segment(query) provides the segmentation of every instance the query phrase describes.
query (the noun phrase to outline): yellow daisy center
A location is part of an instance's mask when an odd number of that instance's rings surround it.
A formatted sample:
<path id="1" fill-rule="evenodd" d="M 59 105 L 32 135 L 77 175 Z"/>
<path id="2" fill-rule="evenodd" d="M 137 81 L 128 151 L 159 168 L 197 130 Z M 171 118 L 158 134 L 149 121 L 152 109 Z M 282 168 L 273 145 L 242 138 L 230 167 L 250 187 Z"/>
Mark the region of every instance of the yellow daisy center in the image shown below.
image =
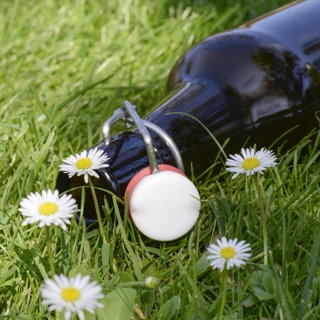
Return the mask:
<path id="1" fill-rule="evenodd" d="M 248 158 L 243 161 L 242 167 L 246 170 L 251 170 L 257 168 L 260 164 L 260 160 L 254 157 L 250 158 Z"/>
<path id="2" fill-rule="evenodd" d="M 236 252 L 232 247 L 225 247 L 221 249 L 220 254 L 221 257 L 228 260 L 229 259 L 233 258 L 235 256 Z"/>
<path id="3" fill-rule="evenodd" d="M 61 294 L 62 299 L 67 302 L 74 302 L 80 299 L 81 294 L 80 290 L 74 287 L 66 287 L 62 289 Z"/>
<path id="4" fill-rule="evenodd" d="M 76 161 L 76 168 L 79 169 L 85 170 L 86 169 L 90 168 L 92 166 L 92 162 L 90 158 L 81 158 Z"/>
<path id="5" fill-rule="evenodd" d="M 47 201 L 39 206 L 39 211 L 41 215 L 49 216 L 55 214 L 57 212 L 58 208 L 57 204 L 56 203 Z"/>

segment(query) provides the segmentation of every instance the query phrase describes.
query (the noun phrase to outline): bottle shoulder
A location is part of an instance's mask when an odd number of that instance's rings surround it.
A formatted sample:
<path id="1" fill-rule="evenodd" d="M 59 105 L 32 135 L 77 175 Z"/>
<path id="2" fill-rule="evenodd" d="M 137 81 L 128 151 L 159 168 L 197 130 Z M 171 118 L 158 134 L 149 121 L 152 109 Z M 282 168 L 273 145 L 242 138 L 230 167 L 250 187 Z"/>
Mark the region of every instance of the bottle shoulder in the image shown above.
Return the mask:
<path id="1" fill-rule="evenodd" d="M 230 114 L 234 124 L 238 127 L 238 121 L 242 122 L 240 126 L 246 128 L 259 127 L 263 121 L 276 121 L 284 116 L 292 118 L 305 112 L 313 113 L 314 105 L 309 106 L 307 102 L 319 99 L 318 83 L 320 83 L 320 72 L 314 68 L 305 58 L 304 53 L 293 49 L 286 44 L 261 31 L 248 28 L 243 28 L 218 34 L 205 39 L 189 50 L 177 63 L 172 70 L 168 82 L 169 90 L 183 83 L 200 83 L 207 87 L 206 96 L 207 105 L 213 106 L 210 110 L 213 115 L 212 108 L 217 109 L 217 97 L 213 88 L 221 88 L 219 97 L 223 96 L 225 103 L 220 104 L 223 115 Z"/>
<path id="2" fill-rule="evenodd" d="M 208 82 L 213 81 L 217 81 L 230 86 L 240 94 L 249 99 L 253 99 L 259 96 L 273 87 L 283 91 L 292 96 L 300 95 L 304 86 L 302 82 L 307 71 L 303 57 L 263 32 L 254 30 L 249 28 L 242 28 L 218 34 L 205 39 L 193 47 L 184 55 L 179 59 L 170 74 L 168 81 L 168 89 L 174 87 L 181 82 L 196 81 Z"/>

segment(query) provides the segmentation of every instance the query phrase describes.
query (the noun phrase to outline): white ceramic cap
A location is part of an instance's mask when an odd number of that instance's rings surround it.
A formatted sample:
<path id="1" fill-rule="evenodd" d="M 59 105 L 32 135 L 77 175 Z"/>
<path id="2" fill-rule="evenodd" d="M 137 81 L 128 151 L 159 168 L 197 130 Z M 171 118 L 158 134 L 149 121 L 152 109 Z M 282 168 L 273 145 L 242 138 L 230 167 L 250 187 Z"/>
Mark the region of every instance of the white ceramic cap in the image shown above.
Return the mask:
<path id="1" fill-rule="evenodd" d="M 162 171 L 158 173 L 149 175 L 142 178 L 132 191 L 130 198 L 130 212 L 132 220 L 137 228 L 145 235 L 152 239 L 160 241 L 168 241 L 177 239 L 187 233 L 194 225 L 199 215 L 200 207 L 200 196 L 196 187 L 187 177 L 179 173 L 171 171 Z"/>

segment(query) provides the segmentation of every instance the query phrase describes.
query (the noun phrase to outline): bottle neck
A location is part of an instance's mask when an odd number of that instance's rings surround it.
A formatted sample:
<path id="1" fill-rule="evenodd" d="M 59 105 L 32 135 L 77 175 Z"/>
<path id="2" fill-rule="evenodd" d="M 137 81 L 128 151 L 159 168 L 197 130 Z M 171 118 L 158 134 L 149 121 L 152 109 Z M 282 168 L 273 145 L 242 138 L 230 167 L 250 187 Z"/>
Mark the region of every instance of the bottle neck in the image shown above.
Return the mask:
<path id="1" fill-rule="evenodd" d="M 246 100 L 235 91 L 232 87 L 213 81 L 209 82 L 189 82 L 182 84 L 163 102 L 150 114 L 145 118 L 159 126 L 171 136 L 177 145 L 183 159 L 187 175 L 192 171 L 195 174 L 199 174 L 213 164 L 218 155 L 222 152 L 228 152 L 234 149 L 234 145 L 238 145 L 245 142 L 248 137 L 248 133 L 245 128 L 250 125 L 250 119 L 247 114 Z M 154 142 L 161 155 L 164 162 L 171 164 L 171 157 L 164 151 L 158 138 L 154 136 Z M 232 138 L 231 142 L 222 150 L 222 145 L 228 138 Z"/>
<path id="2" fill-rule="evenodd" d="M 194 82 L 181 85 L 162 103 L 151 113 L 145 118 L 166 132 L 177 145 L 185 165 L 186 174 L 190 173 L 191 167 L 196 174 L 201 172 L 212 163 L 214 156 L 219 150 L 218 146 L 214 144 L 208 130 L 213 131 L 218 136 L 227 135 L 233 131 L 237 131 L 243 126 L 241 112 L 238 108 L 240 99 L 231 90 L 215 83 L 206 83 Z M 149 160 L 146 150 L 144 140 L 136 128 L 131 131 L 123 132 L 112 136 L 108 146 L 103 140 L 99 145 L 95 146 L 104 151 L 110 159 L 108 168 L 96 170 L 100 178 L 93 181 L 96 188 L 98 201 L 100 206 L 107 200 L 112 207 L 112 197 L 108 195 L 108 191 L 122 198 L 128 184 L 135 174 L 149 166 Z M 86 192 L 86 199 L 85 210 L 87 220 L 92 215 L 93 221 L 95 217 L 93 201 L 90 189 L 84 184 L 83 177 L 74 176 L 70 178 L 60 171 L 57 181 L 57 188 L 62 192 L 69 190 L 80 204 L 83 186 Z M 165 164 L 176 166 L 176 160 L 169 146 L 156 132 L 150 131 L 158 164 Z M 213 148 L 208 155 L 208 145 Z"/>
<path id="3" fill-rule="evenodd" d="M 213 156 L 219 152 L 219 147 L 213 143 L 212 136 L 208 133 L 208 129 L 219 137 L 225 137 L 244 126 L 245 116 L 239 106 L 245 102 L 234 93 L 232 89 L 212 81 L 208 83 L 198 82 L 187 82 L 180 85 L 152 112 L 146 116 L 145 120 L 161 128 L 175 143 L 179 151 L 187 174 L 193 169 L 197 173 L 202 172 L 204 167 L 209 166 L 213 160 Z M 144 142 L 137 128 L 129 132 L 123 132 L 113 136 L 108 147 L 102 142 L 97 146 L 104 150 L 110 159 L 108 171 L 114 186 L 118 186 L 112 190 L 119 196 L 123 196 L 128 183 L 136 173 L 150 165 Z M 164 139 L 156 132 L 149 130 L 158 163 L 178 166 L 172 150 Z M 212 155 L 207 155 L 208 144 L 212 146 Z M 200 158 L 198 154 L 204 154 Z"/>

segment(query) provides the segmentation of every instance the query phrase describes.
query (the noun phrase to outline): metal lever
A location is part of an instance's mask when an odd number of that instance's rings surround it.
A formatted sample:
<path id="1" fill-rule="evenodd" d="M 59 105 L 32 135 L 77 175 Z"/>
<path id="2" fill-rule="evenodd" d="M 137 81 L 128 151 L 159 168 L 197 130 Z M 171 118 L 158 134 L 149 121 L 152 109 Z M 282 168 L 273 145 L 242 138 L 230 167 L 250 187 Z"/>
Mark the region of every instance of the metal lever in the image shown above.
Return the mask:
<path id="1" fill-rule="evenodd" d="M 157 163 L 151 136 L 149 132 L 140 118 L 136 112 L 134 106 L 129 102 L 124 100 L 124 104 L 127 111 L 130 117 L 136 125 L 138 130 L 142 136 L 145 144 L 148 157 L 151 168 L 152 173 L 157 173 L 159 172 L 158 165 Z"/>
<path id="2" fill-rule="evenodd" d="M 176 163 L 177 167 L 182 171 L 184 171 L 184 167 L 182 159 L 179 151 L 176 145 L 170 136 L 162 129 L 158 126 L 148 121 L 141 119 L 137 113 L 134 106 L 128 101 L 124 101 L 124 106 L 121 107 L 115 110 L 113 115 L 104 123 L 102 130 L 104 138 L 105 144 L 109 145 L 111 141 L 111 127 L 117 122 L 121 120 L 130 126 L 133 124 L 135 124 L 144 141 L 146 148 L 147 154 L 151 168 L 152 173 L 156 173 L 159 172 L 158 166 L 154 149 L 151 136 L 148 130 L 149 129 L 153 131 L 161 137 L 168 147 L 172 153 Z"/>

